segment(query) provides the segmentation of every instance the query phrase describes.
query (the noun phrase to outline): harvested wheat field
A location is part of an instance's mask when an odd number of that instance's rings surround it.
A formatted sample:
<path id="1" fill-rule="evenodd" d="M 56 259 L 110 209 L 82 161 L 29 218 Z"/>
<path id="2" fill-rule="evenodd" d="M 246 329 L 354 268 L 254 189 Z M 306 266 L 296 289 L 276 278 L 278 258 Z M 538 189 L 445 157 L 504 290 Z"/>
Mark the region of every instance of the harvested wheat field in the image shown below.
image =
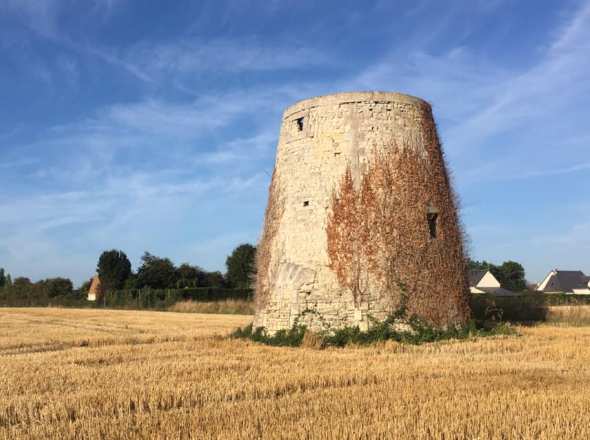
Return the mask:
<path id="1" fill-rule="evenodd" d="M 200 438 L 472 438 L 590 438 L 590 327 L 543 326 L 517 329 L 522 335 L 408 346 L 391 343 L 372 347 L 320 350 L 308 348 L 275 348 L 217 336 L 252 320 L 248 316 L 118 311 L 41 309 L 0 309 L 0 438 L 13 439 L 36 438 Z"/>

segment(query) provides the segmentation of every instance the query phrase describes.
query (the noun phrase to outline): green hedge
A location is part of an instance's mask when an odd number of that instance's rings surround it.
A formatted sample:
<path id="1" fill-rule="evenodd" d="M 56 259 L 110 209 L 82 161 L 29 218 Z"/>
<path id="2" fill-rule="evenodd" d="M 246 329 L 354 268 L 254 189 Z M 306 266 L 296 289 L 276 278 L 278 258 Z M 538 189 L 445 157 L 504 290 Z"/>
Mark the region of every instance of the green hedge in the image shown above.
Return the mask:
<path id="1" fill-rule="evenodd" d="M 36 296 L 25 293 L 26 294 L 5 293 L 0 290 L 0 307 L 74 307 L 78 308 L 83 307 L 88 307 L 89 303 L 86 298 L 86 296 L 80 296 L 75 293 L 70 295 L 61 295 L 50 297 L 44 295 L 40 296 Z"/>
<path id="2" fill-rule="evenodd" d="M 186 300 L 199 301 L 217 301 L 230 299 L 253 300 L 253 291 L 248 289 L 212 288 L 203 288 L 175 289 L 144 289 L 122 290 L 110 292 L 97 301 L 87 301 L 86 296 L 77 291 L 72 295 L 64 295 L 52 297 L 31 295 L 21 292 L 17 293 L 0 290 L 0 307 L 45 307 L 50 306 L 57 307 L 100 308 L 147 309 L 165 309 L 180 301 Z"/>
<path id="3" fill-rule="evenodd" d="M 489 294 L 472 294 L 470 302 L 473 318 L 479 321 L 503 321 L 524 323 L 542 321 L 546 320 L 547 314 L 547 307 L 545 303 L 545 295 L 541 294 L 527 294 L 511 296 L 497 296 Z"/>
<path id="4" fill-rule="evenodd" d="M 190 288 L 188 289 L 144 289 L 122 290 L 107 293 L 103 298 L 96 302 L 96 307 L 140 309 L 165 309 L 178 302 L 188 300 L 204 302 L 205 301 L 218 301 L 231 299 L 248 300 L 252 300 L 253 296 L 252 290 L 246 289 L 212 288 Z"/>
<path id="5" fill-rule="evenodd" d="M 498 296 L 487 294 L 471 294 L 471 307 L 474 318 L 479 320 L 490 319 L 500 319 L 505 321 L 518 322 L 529 322 L 542 321 L 546 320 L 549 306 L 565 306 L 590 305 L 590 295 L 533 293 L 525 293 L 512 296 Z"/>

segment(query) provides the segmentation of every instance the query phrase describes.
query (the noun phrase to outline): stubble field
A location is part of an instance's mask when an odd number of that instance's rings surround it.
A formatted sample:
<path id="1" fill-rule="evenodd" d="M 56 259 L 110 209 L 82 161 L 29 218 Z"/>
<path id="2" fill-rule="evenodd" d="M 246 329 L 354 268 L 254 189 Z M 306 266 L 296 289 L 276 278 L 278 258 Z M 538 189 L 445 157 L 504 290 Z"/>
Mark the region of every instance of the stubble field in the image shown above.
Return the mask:
<path id="1" fill-rule="evenodd" d="M 113 438 L 422 438 L 539 438 L 590 438 L 590 327 L 542 326 L 518 329 L 520 335 L 409 346 L 390 343 L 370 347 L 321 350 L 306 348 L 276 348 L 220 337 L 252 320 L 250 316 L 120 311 L 47 309 L 0 309 L 0 438 L 12 439 Z"/>

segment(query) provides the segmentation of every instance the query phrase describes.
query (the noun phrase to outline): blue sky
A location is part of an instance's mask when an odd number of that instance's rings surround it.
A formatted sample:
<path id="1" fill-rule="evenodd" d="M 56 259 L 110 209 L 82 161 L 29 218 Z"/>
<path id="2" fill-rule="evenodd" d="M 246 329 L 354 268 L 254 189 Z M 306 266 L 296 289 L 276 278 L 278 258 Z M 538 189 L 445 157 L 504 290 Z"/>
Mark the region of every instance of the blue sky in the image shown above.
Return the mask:
<path id="1" fill-rule="evenodd" d="M 0 264 L 14 276 L 38 278 L 60 275 L 79 283 L 93 274 L 100 251 L 111 248 L 124 249 L 136 268 L 143 251 L 224 271 L 225 256 L 240 242 L 256 242 L 260 234 L 282 109 L 297 100 L 316 95 L 352 90 L 387 90 L 413 94 L 431 101 L 460 200 L 472 258 L 501 262 L 510 259 L 522 262 L 531 281 L 538 281 L 553 267 L 590 270 L 590 0 L 528 1 L 489 0 L 471 1 L 240 1 L 0 0 Z"/>

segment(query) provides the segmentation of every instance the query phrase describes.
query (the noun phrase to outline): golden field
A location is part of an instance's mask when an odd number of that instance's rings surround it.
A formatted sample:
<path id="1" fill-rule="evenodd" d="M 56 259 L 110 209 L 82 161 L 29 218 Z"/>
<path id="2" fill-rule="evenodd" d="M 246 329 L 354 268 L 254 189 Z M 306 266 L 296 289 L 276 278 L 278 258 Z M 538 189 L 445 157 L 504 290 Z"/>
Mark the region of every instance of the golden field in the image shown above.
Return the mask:
<path id="1" fill-rule="evenodd" d="M 590 438 L 590 327 L 542 326 L 518 329 L 520 336 L 508 336 L 410 346 L 391 343 L 362 348 L 317 350 L 308 348 L 275 348 L 217 336 L 250 322 L 250 316 L 38 308 L 34 309 L 0 309 L 0 439 L 201 438 L 430 438 L 451 439 L 526 438 L 543 439 Z"/>

